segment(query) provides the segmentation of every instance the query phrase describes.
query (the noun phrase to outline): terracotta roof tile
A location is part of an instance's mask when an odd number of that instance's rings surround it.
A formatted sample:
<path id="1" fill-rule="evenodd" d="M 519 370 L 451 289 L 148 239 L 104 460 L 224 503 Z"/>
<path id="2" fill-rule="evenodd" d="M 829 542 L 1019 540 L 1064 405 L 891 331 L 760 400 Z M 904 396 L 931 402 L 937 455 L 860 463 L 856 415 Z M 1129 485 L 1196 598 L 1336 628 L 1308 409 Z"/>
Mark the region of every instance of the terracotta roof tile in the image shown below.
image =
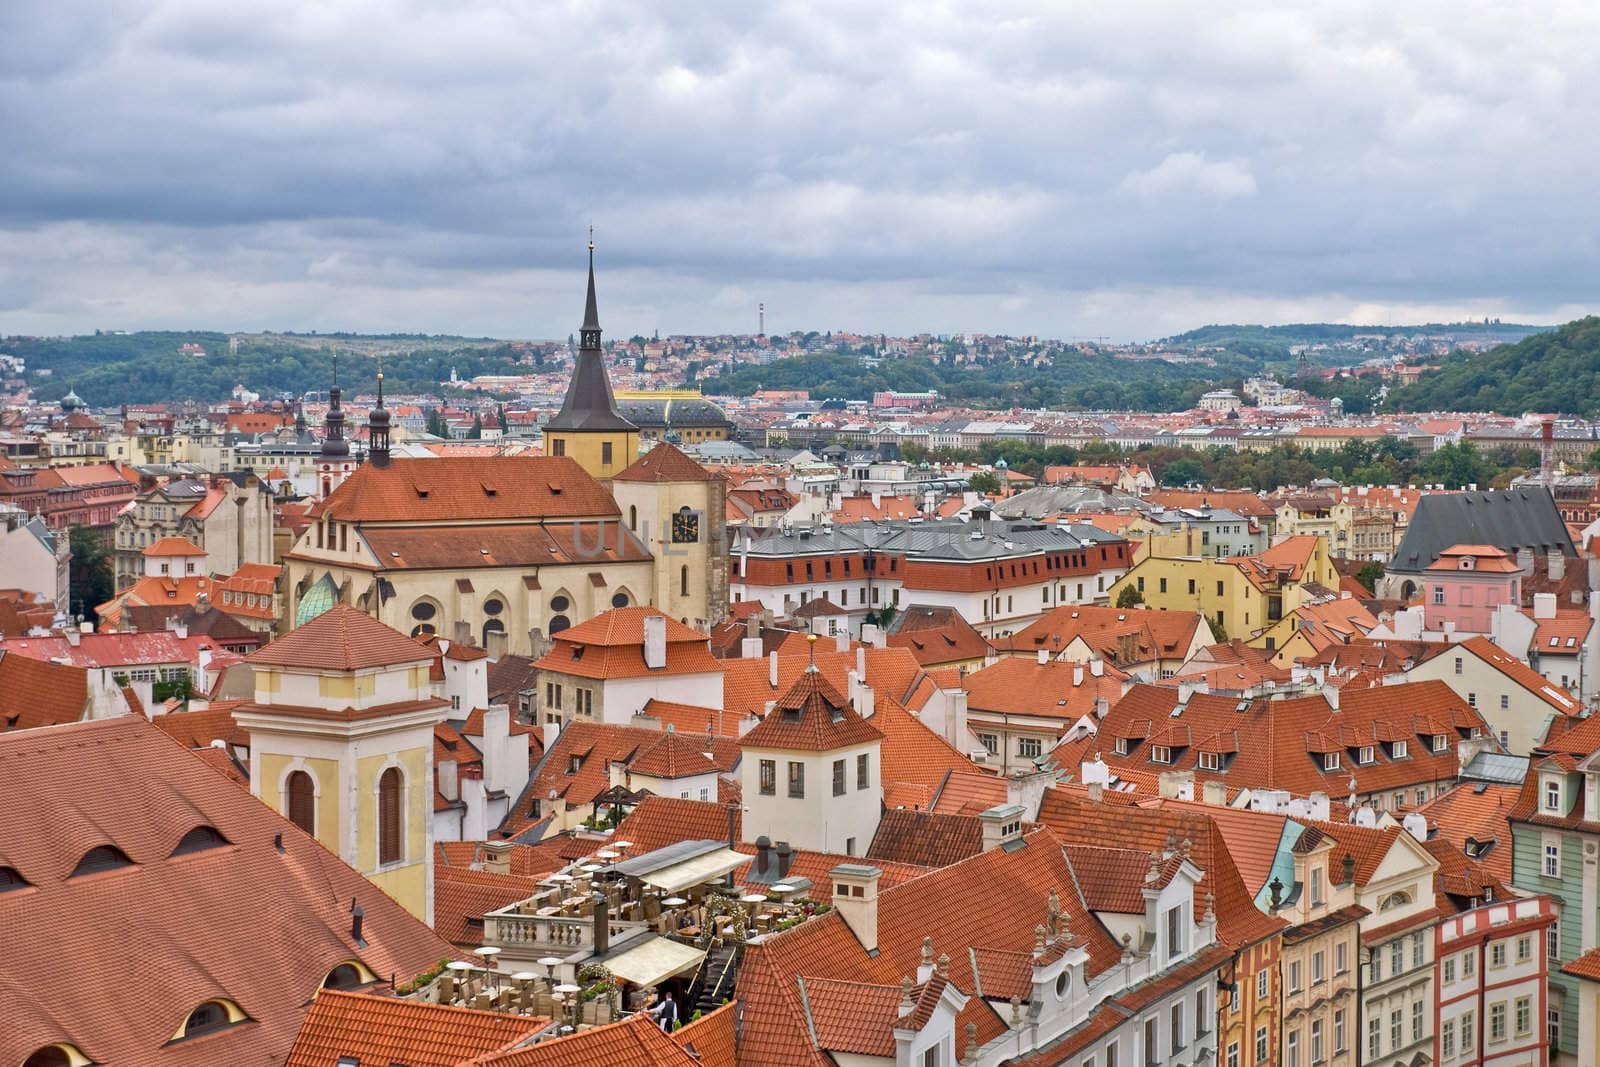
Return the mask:
<path id="1" fill-rule="evenodd" d="M 431 662 L 435 653 L 420 646 L 410 638 L 347 604 L 335 604 L 332 608 L 248 656 L 246 661 L 254 665 L 281 666 L 294 668 L 350 671 L 403 664 Z"/>
<path id="2" fill-rule="evenodd" d="M 330 1067 L 341 1057 L 350 1057 L 362 1064 L 404 1064 L 408 1067 L 453 1067 L 465 1060 L 510 1047 L 533 1036 L 549 1024 L 549 1019 L 516 1016 L 359 993 L 321 990 L 312 1004 L 284 1067 Z"/>
<path id="3" fill-rule="evenodd" d="M 521 875 L 436 864 L 434 872 L 434 929 L 441 936 L 459 946 L 470 948 L 483 944 L 483 917 L 486 913 L 531 897 L 538 891 L 539 875 Z M 557 863 L 551 870 L 559 870 L 561 865 Z"/>
<path id="4" fill-rule="evenodd" d="M 893 1030 L 900 1013 L 901 991 L 897 985 L 873 985 L 860 982 L 798 977 L 801 997 L 817 1047 L 826 1051 L 887 1058 L 895 1056 L 896 1043 Z"/>
<path id="5" fill-rule="evenodd" d="M 882 732 L 860 716 L 818 670 L 808 670 L 777 700 L 772 712 L 741 738 L 741 747 L 815 752 L 830 751 L 882 740 Z"/>
<path id="6" fill-rule="evenodd" d="M 716 476 L 670 443 L 662 442 L 622 471 L 613 476 L 613 481 L 658 483 L 665 482 L 709 482 L 715 480 Z"/>
<path id="7" fill-rule="evenodd" d="M 203 557 L 207 552 L 187 538 L 174 536 L 160 538 L 142 551 L 143 557 Z"/>
<path id="8" fill-rule="evenodd" d="M 671 1039 L 697 1059 L 700 1067 L 736 1067 L 736 1043 L 737 1004 L 729 1003 L 681 1027 L 670 1035 Z"/>
<path id="9" fill-rule="evenodd" d="M 665 1034 L 648 1014 L 638 1013 L 621 1022 L 598 1026 L 571 1035 L 518 1050 L 486 1056 L 470 1061 L 472 1065 L 499 1067 L 699 1067 L 697 1060 Z"/>
<path id="10" fill-rule="evenodd" d="M 883 813 L 866 855 L 868 859 L 911 863 L 935 867 L 947 866 L 975 855 L 983 850 L 982 822 L 972 815 L 936 815 L 926 811 L 898 810 L 890 808 Z"/>
<path id="11" fill-rule="evenodd" d="M 0 928 L 33 932 L 8 943 L 8 968 L 31 976 L 26 984 L 0 983 L 0 1062 L 19 1062 L 47 1043 L 68 1041 L 97 1063 L 204 1064 L 281 1061 L 294 1042 L 311 999 L 332 967 L 355 958 L 379 975 L 415 976 L 455 951 L 383 892 L 289 822 L 228 781 L 144 719 L 124 717 L 0 735 L 0 811 L 29 833 L 0 834 L 0 864 L 16 868 L 35 888 L 0 895 Z M 166 1045 L 184 1018 L 204 1001 L 220 996 L 235 1001 L 254 1021 L 194 1041 Z M 111 843 L 132 859 L 132 867 L 70 877 L 90 848 Z M 174 846 L 199 825 L 213 828 L 229 843 L 173 857 Z M 367 947 L 358 947 L 350 937 L 352 899 L 365 910 Z M 238 937 L 239 916 L 248 916 L 249 937 Z"/>
<path id="12" fill-rule="evenodd" d="M 1009 657 L 967 675 L 964 680 L 970 710 L 1024 715 L 1057 720 L 1063 729 L 1084 716 L 1094 716 L 1099 698 L 1112 705 L 1121 698 L 1128 675 L 1108 664 L 1099 677 L 1085 664 L 1054 660 L 1041 664 L 1029 657 Z"/>
<path id="13" fill-rule="evenodd" d="M 89 712 L 88 676 L 86 668 L 35 659 L 0 648 L 0 731 L 31 728 L 77 722 Z"/>
<path id="14" fill-rule="evenodd" d="M 574 460 L 564 457 L 520 456 L 420 458 L 394 457 L 387 465 L 361 464 L 320 506 L 312 508 L 312 515 L 330 514 L 339 521 L 363 523 L 504 519 L 525 522 L 534 517 L 566 518 L 614 516 L 620 513 L 612 497 Z"/>

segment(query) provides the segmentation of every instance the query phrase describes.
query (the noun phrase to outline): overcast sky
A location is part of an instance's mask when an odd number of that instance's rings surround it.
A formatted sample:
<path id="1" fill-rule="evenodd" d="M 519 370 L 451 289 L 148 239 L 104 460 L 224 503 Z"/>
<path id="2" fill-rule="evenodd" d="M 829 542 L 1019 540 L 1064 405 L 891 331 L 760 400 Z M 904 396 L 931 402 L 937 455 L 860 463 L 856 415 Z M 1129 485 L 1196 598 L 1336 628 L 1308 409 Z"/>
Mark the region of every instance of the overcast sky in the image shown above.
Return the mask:
<path id="1" fill-rule="evenodd" d="M 417 330 L 516 337 L 566 336 L 580 322 L 586 225 L 595 224 L 602 319 L 608 333 L 752 331 L 764 300 L 769 330 L 982 331 L 1147 340 L 1216 320 L 1395 322 L 1489 316 L 1559 322 L 1595 308 L 1600 158 L 1600 6 L 1590 0 L 1265 3 L 781 2 L 450 0 L 0 0 L 0 333 L 142 328 Z"/>

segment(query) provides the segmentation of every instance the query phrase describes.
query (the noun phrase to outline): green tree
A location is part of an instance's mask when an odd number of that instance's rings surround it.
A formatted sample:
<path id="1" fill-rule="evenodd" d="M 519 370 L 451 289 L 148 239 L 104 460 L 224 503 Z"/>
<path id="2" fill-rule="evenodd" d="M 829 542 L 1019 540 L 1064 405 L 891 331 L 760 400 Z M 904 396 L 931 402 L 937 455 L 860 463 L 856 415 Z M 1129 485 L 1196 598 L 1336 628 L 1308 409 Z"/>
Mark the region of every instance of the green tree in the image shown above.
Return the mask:
<path id="1" fill-rule="evenodd" d="M 1368 562 L 1359 569 L 1355 576 L 1356 580 L 1362 584 L 1369 592 L 1375 592 L 1376 583 L 1385 573 L 1385 567 L 1379 562 Z"/>
<path id="2" fill-rule="evenodd" d="M 481 416 L 475 413 L 473 419 L 468 435 L 468 439 L 477 440 L 481 440 L 483 435 L 483 425 Z"/>
<path id="3" fill-rule="evenodd" d="M 1161 473 L 1161 483 L 1166 486 L 1180 486 L 1203 483 L 1206 479 L 1205 465 L 1198 458 L 1185 458 L 1169 463 Z"/>
<path id="4" fill-rule="evenodd" d="M 115 592 L 113 556 L 106 531 L 75 524 L 69 531 L 69 543 L 72 556 L 70 567 L 70 612 L 91 621 L 98 619 L 94 608 L 111 599 Z"/>
<path id="5" fill-rule="evenodd" d="M 1116 607 L 1123 609 L 1135 608 L 1143 605 L 1144 601 L 1142 594 L 1134 584 L 1129 584 L 1120 591 L 1116 600 Z"/>
<path id="6" fill-rule="evenodd" d="M 973 474 L 969 478 L 969 485 L 972 491 L 982 494 L 991 494 L 999 492 L 1001 487 L 998 478 L 990 472 L 981 471 Z"/>
<path id="7" fill-rule="evenodd" d="M 1215 617 L 1207 617 L 1207 622 L 1215 642 L 1223 643 L 1229 640 L 1228 635 L 1225 627 L 1221 621 Z"/>

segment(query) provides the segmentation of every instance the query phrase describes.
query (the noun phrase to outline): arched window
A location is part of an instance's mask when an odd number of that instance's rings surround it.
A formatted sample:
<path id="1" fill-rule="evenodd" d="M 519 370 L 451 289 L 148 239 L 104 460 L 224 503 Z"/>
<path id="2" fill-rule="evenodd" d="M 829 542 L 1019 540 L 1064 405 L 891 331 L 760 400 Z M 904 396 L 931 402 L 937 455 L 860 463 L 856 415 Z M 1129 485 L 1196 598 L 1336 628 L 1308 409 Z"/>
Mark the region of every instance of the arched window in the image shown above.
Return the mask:
<path id="1" fill-rule="evenodd" d="M 110 845 L 103 845 L 90 849 L 83 857 L 70 876 L 75 877 L 132 865 L 131 859 L 117 847 Z"/>
<path id="2" fill-rule="evenodd" d="M 180 840 L 170 856 L 177 856 L 226 846 L 230 842 L 218 831 L 209 825 L 199 825 L 187 832 Z"/>
<path id="3" fill-rule="evenodd" d="M 680 595 L 685 596 L 689 596 L 689 568 L 685 565 L 680 568 Z"/>
<path id="4" fill-rule="evenodd" d="M 323 988 L 341 990 L 358 988 L 377 980 L 376 976 L 358 961 L 347 961 L 334 967 L 325 978 L 322 984 Z"/>
<path id="5" fill-rule="evenodd" d="M 17 869 L 9 866 L 0 866 L 0 893 L 25 888 L 31 885 L 21 874 Z"/>
<path id="6" fill-rule="evenodd" d="M 637 531 L 637 508 L 634 504 L 629 506 L 629 524 L 630 530 Z"/>
<path id="7" fill-rule="evenodd" d="M 194 1009 L 186 1019 L 180 1031 L 173 1036 L 172 1040 L 177 1041 L 201 1036 L 247 1020 L 245 1013 L 236 1005 L 220 999 L 206 1001 Z"/>
<path id="8" fill-rule="evenodd" d="M 310 774 L 302 770 L 295 770 L 289 774 L 284 784 L 285 802 L 284 809 L 290 821 L 307 833 L 315 836 L 315 784 Z"/>
<path id="9" fill-rule="evenodd" d="M 563 631 L 571 626 L 571 620 L 565 615 L 556 615 L 550 619 L 548 627 L 549 636 L 553 636 Z"/>
<path id="10" fill-rule="evenodd" d="M 1407 905 L 1412 901 L 1410 895 L 1403 891 L 1398 891 L 1387 896 L 1380 901 L 1379 908 L 1380 912 Z"/>
<path id="11" fill-rule="evenodd" d="M 611 597 L 611 603 L 614 608 L 623 608 L 628 606 L 630 602 L 629 594 L 625 591 L 620 590 Z"/>
<path id="12" fill-rule="evenodd" d="M 54 1044 L 37 1050 L 23 1061 L 22 1067 L 72 1067 L 77 1064 L 86 1064 L 91 1061 L 74 1047 L 60 1044 Z"/>
<path id="13" fill-rule="evenodd" d="M 482 628 L 482 639 L 481 644 L 486 648 L 489 643 L 490 634 L 504 634 L 506 631 L 506 627 L 503 621 L 497 618 L 493 618 L 486 621 Z"/>
<path id="14" fill-rule="evenodd" d="M 410 616 L 414 623 L 410 633 L 412 637 L 437 634 L 437 625 L 435 621 L 438 611 L 437 604 L 429 600 L 419 600 L 410 608 Z"/>
<path id="15" fill-rule="evenodd" d="M 402 786 L 402 774 L 398 767 L 390 767 L 383 772 L 379 779 L 378 798 L 378 863 L 383 864 L 397 862 L 402 858 L 403 852 L 401 840 L 402 825 L 401 810 Z"/>

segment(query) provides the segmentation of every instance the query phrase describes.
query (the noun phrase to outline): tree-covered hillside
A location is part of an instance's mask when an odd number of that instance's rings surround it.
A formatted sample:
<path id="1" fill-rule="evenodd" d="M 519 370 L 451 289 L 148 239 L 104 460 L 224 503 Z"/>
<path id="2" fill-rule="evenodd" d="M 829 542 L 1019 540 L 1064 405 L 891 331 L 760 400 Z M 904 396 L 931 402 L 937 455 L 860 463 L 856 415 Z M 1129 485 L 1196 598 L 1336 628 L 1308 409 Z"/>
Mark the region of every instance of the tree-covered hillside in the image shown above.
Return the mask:
<path id="1" fill-rule="evenodd" d="M 1410 410 L 1484 410 L 1516 415 L 1528 412 L 1555 412 L 1590 416 L 1600 410 L 1600 317 L 1591 316 L 1483 353 L 1457 353 L 1444 360 L 1439 371 L 1424 376 L 1417 384 L 1392 392 L 1390 402 Z"/>
<path id="2" fill-rule="evenodd" d="M 187 400 L 215 401 L 230 394 L 236 383 L 267 397 L 326 389 L 331 381 L 334 349 L 340 353 L 340 383 L 349 395 L 373 391 L 376 386 L 376 363 L 371 353 L 379 349 L 396 352 L 385 358 L 385 383 L 394 394 L 435 392 L 454 368 L 462 379 L 486 373 L 507 373 L 516 354 L 510 345 L 453 338 L 359 338 L 352 335 L 312 338 L 294 335 L 255 335 L 240 338 L 235 350 L 230 350 L 228 336 L 217 332 L 149 332 L 102 334 L 65 338 L 0 338 L 0 350 L 27 360 L 29 381 L 41 397 L 54 398 L 73 390 L 93 406 Z M 204 357 L 179 352 L 179 348 L 191 344 L 205 349 Z"/>

